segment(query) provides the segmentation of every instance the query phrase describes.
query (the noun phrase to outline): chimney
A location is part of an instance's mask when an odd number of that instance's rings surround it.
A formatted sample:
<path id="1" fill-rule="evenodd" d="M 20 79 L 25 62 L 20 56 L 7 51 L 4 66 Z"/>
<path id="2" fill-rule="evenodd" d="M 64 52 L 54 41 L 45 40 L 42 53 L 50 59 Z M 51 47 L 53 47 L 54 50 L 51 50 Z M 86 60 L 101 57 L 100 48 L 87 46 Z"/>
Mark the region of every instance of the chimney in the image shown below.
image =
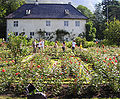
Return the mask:
<path id="1" fill-rule="evenodd" d="M 36 0 L 35 5 L 38 5 L 38 0 Z"/>
<path id="2" fill-rule="evenodd" d="M 69 2 L 67 3 L 71 5 L 71 2 Z"/>

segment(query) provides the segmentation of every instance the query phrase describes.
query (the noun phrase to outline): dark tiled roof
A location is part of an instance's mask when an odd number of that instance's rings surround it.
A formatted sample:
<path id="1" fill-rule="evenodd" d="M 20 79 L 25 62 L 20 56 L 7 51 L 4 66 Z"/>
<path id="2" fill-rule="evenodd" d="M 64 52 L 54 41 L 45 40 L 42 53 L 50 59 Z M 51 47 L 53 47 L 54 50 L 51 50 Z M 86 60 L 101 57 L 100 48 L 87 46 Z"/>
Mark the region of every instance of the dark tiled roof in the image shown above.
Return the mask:
<path id="1" fill-rule="evenodd" d="M 14 19 L 21 18 L 19 19 L 23 18 L 27 19 L 32 18 L 50 18 L 65 19 L 89 19 L 85 16 L 75 8 L 71 5 L 69 4 L 37 4 L 39 5 L 31 4 L 25 4 L 23 5 L 14 12 L 8 15 L 6 18 L 10 18 Z M 65 13 L 65 9 L 68 9 L 69 10 L 69 14 L 67 16 Z M 29 15 L 26 15 L 26 10 L 30 10 L 31 11 Z"/>

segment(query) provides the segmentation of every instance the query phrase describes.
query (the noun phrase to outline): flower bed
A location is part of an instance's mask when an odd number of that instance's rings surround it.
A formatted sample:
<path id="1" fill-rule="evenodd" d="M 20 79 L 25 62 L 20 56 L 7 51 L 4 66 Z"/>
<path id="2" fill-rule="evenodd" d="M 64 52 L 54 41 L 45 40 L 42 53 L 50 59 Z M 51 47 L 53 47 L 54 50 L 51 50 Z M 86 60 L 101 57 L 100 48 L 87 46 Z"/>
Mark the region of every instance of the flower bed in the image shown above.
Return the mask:
<path id="1" fill-rule="evenodd" d="M 92 85 L 92 91 L 96 90 L 98 91 L 101 86 L 108 85 L 116 92 L 119 92 L 119 86 L 120 76 L 119 69 L 120 63 L 119 65 L 120 58 L 119 54 L 120 50 L 116 48 L 103 48 L 105 49 L 99 48 L 89 48 L 85 51 L 81 51 L 78 47 L 75 52 L 71 52 L 71 49 L 67 49 L 66 53 L 61 52 L 61 48 L 58 48 L 57 50 L 52 47 L 46 47 L 43 53 L 36 53 L 32 58 L 23 63 L 19 61 L 16 64 L 14 60 L 6 58 L 4 58 L 5 56 L 0 57 L 0 64 L 4 64 L 0 68 L 0 93 L 9 92 L 11 92 L 15 94 L 24 94 L 25 88 L 29 83 L 32 83 L 39 91 L 43 92 L 49 97 L 54 97 L 61 94 L 63 90 L 64 91 L 66 95 L 75 94 L 79 95 L 83 95 L 85 92 L 85 90 L 88 90 Z M 9 53 L 9 50 L 5 51 Z M 25 57 L 23 55 L 23 57 L 21 59 Z"/>

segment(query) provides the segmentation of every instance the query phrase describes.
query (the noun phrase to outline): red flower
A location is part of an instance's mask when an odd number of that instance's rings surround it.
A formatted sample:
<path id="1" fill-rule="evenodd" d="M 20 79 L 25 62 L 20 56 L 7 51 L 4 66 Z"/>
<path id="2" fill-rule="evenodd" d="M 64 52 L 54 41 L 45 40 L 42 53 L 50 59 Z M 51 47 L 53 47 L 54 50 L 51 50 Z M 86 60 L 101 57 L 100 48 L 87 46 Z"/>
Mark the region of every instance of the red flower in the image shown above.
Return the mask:
<path id="1" fill-rule="evenodd" d="M 111 63 L 108 63 L 108 67 L 110 64 Z"/>
<path id="2" fill-rule="evenodd" d="M 2 72 L 5 72 L 5 69 L 3 69 Z"/>
<path id="3" fill-rule="evenodd" d="M 43 75 L 41 75 L 41 80 L 43 77 Z"/>
<path id="4" fill-rule="evenodd" d="M 103 51 L 106 52 L 106 50 Z"/>
<path id="5" fill-rule="evenodd" d="M 8 61 L 5 62 L 8 63 Z"/>
<path id="6" fill-rule="evenodd" d="M 79 64 L 80 66 L 80 63 Z"/>
<path id="7" fill-rule="evenodd" d="M 104 58 L 107 59 L 107 57 Z"/>
<path id="8" fill-rule="evenodd" d="M 98 54 L 98 51 L 97 52 Z"/>
<path id="9" fill-rule="evenodd" d="M 109 60 L 112 60 L 110 57 Z"/>
<path id="10" fill-rule="evenodd" d="M 63 74 L 61 73 L 60 73 L 61 75 Z"/>
<path id="11" fill-rule="evenodd" d="M 104 48 L 104 45 L 101 46 Z"/>
<path id="12" fill-rule="evenodd" d="M 107 63 L 105 62 L 107 61 L 103 60 L 104 63 Z"/>
<path id="13" fill-rule="evenodd" d="M 97 40 L 96 43 L 97 44 L 98 44 Z"/>
<path id="14" fill-rule="evenodd" d="M 74 79 L 75 83 L 77 80 L 78 79 Z"/>
<path id="15" fill-rule="evenodd" d="M 38 65 L 37 68 L 40 68 L 40 65 Z"/>
<path id="16" fill-rule="evenodd" d="M 0 59 L 1 61 L 1 57 Z"/>
<path id="17" fill-rule="evenodd" d="M 88 61 L 88 59 L 85 60 Z"/>
<path id="18" fill-rule="evenodd" d="M 115 60 L 115 57 L 112 58 Z"/>
<path id="19" fill-rule="evenodd" d="M 67 73 L 67 71 L 64 72 Z"/>
<path id="20" fill-rule="evenodd" d="M 87 71 L 86 71 L 87 73 L 89 72 Z"/>
<path id="21" fill-rule="evenodd" d="M 71 60 L 70 63 L 72 64 Z"/>
<path id="22" fill-rule="evenodd" d="M 113 60 L 111 63 L 114 64 Z"/>
<path id="23" fill-rule="evenodd" d="M 14 75 L 19 75 L 20 73 L 19 72 Z"/>
<path id="24" fill-rule="evenodd" d="M 99 61 L 99 60 L 100 59 L 96 60 Z"/>
<path id="25" fill-rule="evenodd" d="M 16 61 L 12 60 L 13 63 Z"/>
<path id="26" fill-rule="evenodd" d="M 114 61 L 117 63 L 117 60 Z"/>

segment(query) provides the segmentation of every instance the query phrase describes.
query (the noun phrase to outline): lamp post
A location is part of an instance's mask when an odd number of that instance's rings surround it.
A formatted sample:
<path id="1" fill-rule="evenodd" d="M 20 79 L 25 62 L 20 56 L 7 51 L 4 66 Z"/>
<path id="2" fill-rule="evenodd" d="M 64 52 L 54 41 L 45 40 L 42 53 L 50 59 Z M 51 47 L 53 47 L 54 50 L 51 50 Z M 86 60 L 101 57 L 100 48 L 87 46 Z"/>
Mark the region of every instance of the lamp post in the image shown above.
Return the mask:
<path id="1" fill-rule="evenodd" d="M 107 24 L 108 22 L 108 3 L 107 5 Z"/>

